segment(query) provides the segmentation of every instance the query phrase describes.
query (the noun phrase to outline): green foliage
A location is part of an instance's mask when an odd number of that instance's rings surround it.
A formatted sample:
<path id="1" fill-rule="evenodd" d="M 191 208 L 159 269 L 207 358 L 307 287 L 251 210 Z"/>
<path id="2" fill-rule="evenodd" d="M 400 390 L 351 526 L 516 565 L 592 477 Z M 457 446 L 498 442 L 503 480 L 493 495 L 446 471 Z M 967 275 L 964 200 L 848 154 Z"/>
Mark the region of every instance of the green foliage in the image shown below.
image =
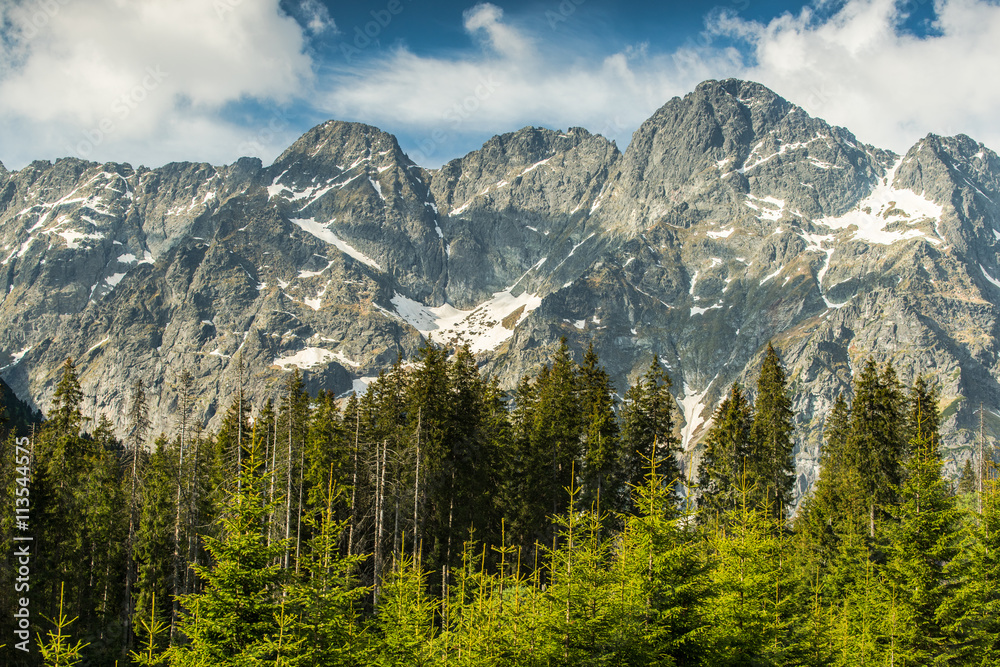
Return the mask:
<path id="1" fill-rule="evenodd" d="M 194 566 L 195 571 L 204 584 L 203 592 L 179 596 L 182 612 L 179 628 L 188 641 L 170 649 L 170 663 L 176 666 L 211 664 L 215 666 L 264 664 L 275 659 L 274 639 L 279 633 L 278 620 L 275 616 L 275 603 L 285 576 L 277 561 L 285 548 L 284 540 L 268 544 L 263 526 L 265 518 L 273 508 L 265 502 L 263 477 L 258 473 L 261 464 L 255 441 L 239 474 L 239 483 L 223 509 L 221 538 L 205 537 L 206 548 L 213 559 L 212 566 Z"/>
<path id="2" fill-rule="evenodd" d="M 68 631 L 69 626 L 77 620 L 76 618 L 71 619 L 64 613 L 63 602 L 63 587 L 61 586 L 58 613 L 54 619 L 45 619 L 54 625 L 54 629 L 48 631 L 45 640 L 38 634 L 37 641 L 39 650 L 44 663 L 45 667 L 71 667 L 82 662 L 83 658 L 81 652 L 88 644 L 79 641 L 72 643 Z"/>
<path id="3" fill-rule="evenodd" d="M 753 503 L 755 492 L 744 479 L 737 483 L 737 508 L 728 514 L 728 528 L 714 530 L 709 533 L 709 557 L 712 564 L 710 577 L 713 594 L 707 605 L 706 613 L 709 665 L 754 665 L 783 664 L 794 661 L 795 654 L 801 649 L 798 635 L 804 625 L 798 617 L 794 595 L 795 590 L 786 542 L 771 514 Z"/>
<path id="4" fill-rule="evenodd" d="M 750 464 L 748 472 L 756 484 L 755 505 L 766 507 L 779 522 L 784 521 L 786 508 L 791 504 L 795 474 L 792 411 L 792 402 L 788 392 L 786 375 L 776 351 L 769 342 L 759 376 L 750 438 L 752 449 L 749 458 Z"/>
<path id="5" fill-rule="evenodd" d="M 430 642 L 435 636 L 434 610 L 438 604 L 426 591 L 426 573 L 411 558 L 403 557 L 384 583 L 381 602 L 374 623 L 378 638 L 375 649 L 372 663 L 381 667 L 405 667 L 431 664 Z"/>
<path id="6" fill-rule="evenodd" d="M 730 513 L 740 508 L 744 500 L 739 494 L 740 482 L 753 467 L 753 462 L 749 458 L 752 452 L 752 432 L 753 416 L 752 407 L 741 387 L 734 382 L 729 394 L 716 410 L 713 425 L 706 437 L 706 445 L 699 467 L 698 487 L 699 493 L 699 512 L 702 522 L 707 523 L 717 521 L 726 522 Z"/>
<path id="7" fill-rule="evenodd" d="M 658 358 L 654 357 L 648 369 L 638 382 L 626 391 L 624 404 L 621 410 L 621 472 L 625 482 L 617 491 L 627 501 L 618 505 L 628 509 L 632 488 L 643 484 L 650 460 L 654 460 L 655 466 L 662 478 L 675 489 L 682 476 L 676 457 L 680 452 L 680 442 L 675 433 L 675 419 L 676 403 L 669 391 L 673 384 Z"/>
<path id="8" fill-rule="evenodd" d="M 218 432 L 202 434 L 188 376 L 178 386 L 176 432 L 147 446 L 142 386 L 135 387 L 123 445 L 108 418 L 86 424 L 73 363 L 64 365 L 56 410 L 34 439 L 33 515 L 38 558 L 32 568 L 32 606 L 58 620 L 44 643 L 53 661 L 110 664 L 123 658 L 140 665 L 896 665 L 1000 663 L 1000 501 L 995 481 L 985 480 L 981 513 L 957 505 L 941 472 L 936 390 L 921 377 L 905 395 L 892 369 L 868 361 L 856 378 L 852 403 L 839 396 L 826 423 L 820 478 L 790 527 L 784 519 L 791 495 L 793 419 L 785 372 L 773 347 L 766 350 L 753 401 L 735 384 L 716 413 L 699 467 L 697 516 L 678 500 L 676 409 L 669 378 L 657 358 L 616 405 L 614 389 L 592 346 L 576 364 L 565 340 L 548 364 L 521 380 L 511 396 L 482 374 L 470 350 L 424 347 L 415 366 L 393 365 L 362 395 L 342 403 L 327 391 L 310 397 L 300 374 L 292 372 L 274 400 L 256 409 L 242 399 L 243 368 Z M 17 488 L 11 470 L 1 467 L 4 497 L 11 501 Z M 10 517 L 2 521 L 5 563 L 11 558 Z"/>
<path id="9" fill-rule="evenodd" d="M 166 657 L 162 654 L 161 645 L 161 639 L 169 629 L 169 624 L 156 614 L 155 592 L 150 605 L 151 610 L 149 620 L 141 619 L 139 625 L 145 638 L 141 651 L 130 651 L 130 658 L 138 665 L 142 667 L 160 667 L 166 663 Z"/>
<path id="10" fill-rule="evenodd" d="M 873 359 L 869 358 L 856 380 L 848 433 L 846 458 L 851 469 L 857 474 L 863 499 L 868 508 L 870 534 L 874 536 L 875 524 L 879 510 L 883 512 L 897 500 L 896 494 L 903 477 L 902 463 L 907 447 L 906 436 L 905 401 L 892 366 L 888 364 L 880 374 Z"/>

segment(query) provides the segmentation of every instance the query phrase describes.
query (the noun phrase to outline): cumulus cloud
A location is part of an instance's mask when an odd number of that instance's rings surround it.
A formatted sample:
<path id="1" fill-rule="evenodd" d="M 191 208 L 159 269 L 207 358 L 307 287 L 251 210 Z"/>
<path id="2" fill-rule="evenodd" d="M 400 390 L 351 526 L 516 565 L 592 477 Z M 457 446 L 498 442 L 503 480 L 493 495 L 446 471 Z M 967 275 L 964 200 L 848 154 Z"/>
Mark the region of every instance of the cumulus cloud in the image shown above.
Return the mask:
<path id="1" fill-rule="evenodd" d="M 332 117 L 357 119 L 416 137 L 406 148 L 415 160 L 431 167 L 453 156 L 454 149 L 463 145 L 471 150 L 470 138 L 515 130 L 527 124 L 561 128 L 579 125 L 614 139 L 623 147 L 640 123 L 671 97 L 688 91 L 701 80 L 735 67 L 734 54 L 726 49 L 701 51 L 696 59 L 682 54 L 653 54 L 643 43 L 608 54 L 578 42 L 570 46 L 553 32 L 535 36 L 522 26 L 506 22 L 501 8 L 483 2 L 464 12 L 464 27 L 471 40 L 479 40 L 480 49 L 460 57 L 423 56 L 401 47 L 357 65 L 350 73 L 334 75 L 319 84 L 325 92 L 318 103 Z"/>
<path id="2" fill-rule="evenodd" d="M 472 34 L 485 33 L 488 44 L 498 53 L 511 58 L 523 57 L 529 55 L 532 49 L 530 42 L 525 36 L 515 29 L 503 23 L 503 10 L 495 5 L 488 3 L 480 3 L 463 13 L 465 31 Z"/>
<path id="3" fill-rule="evenodd" d="M 787 14 L 764 24 L 724 15 L 715 18 L 709 28 L 717 34 L 744 40 L 752 49 L 741 76 L 762 82 L 811 113 L 853 130 L 862 140 L 901 152 L 928 132 L 946 135 L 965 133 L 1000 150 L 1000 129 L 994 121 L 1000 108 L 1000 90 L 993 83 L 1000 72 L 1000 6 L 977 0 L 940 0 L 934 5 L 937 17 L 929 36 L 918 36 L 900 29 L 905 7 L 891 0 L 851 0 L 832 16 L 821 20 L 808 8 L 795 15 Z"/>
<path id="4" fill-rule="evenodd" d="M 317 0 L 303 0 L 300 4 L 300 11 L 305 18 L 306 25 L 308 29 L 312 34 L 316 35 L 327 32 L 338 33 L 335 21 L 332 19 L 327 8 Z"/>
<path id="5" fill-rule="evenodd" d="M 16 0 L 4 5 L 0 23 L 8 25 L 0 45 L 0 126 L 4 131 L 5 159 L 15 162 L 31 157 L 55 157 L 71 153 L 99 160 L 118 155 L 138 144 L 153 145 L 152 151 L 141 156 L 147 160 L 172 159 L 174 148 L 204 159 L 232 159 L 236 146 L 228 142 L 247 134 L 224 116 L 226 106 L 252 99 L 287 102 L 310 83 L 313 62 L 305 54 L 302 28 L 279 9 L 278 0 L 131 0 L 48 1 Z M 30 138 L 30 145 L 17 145 L 20 137 Z M 16 127 L 28 135 L 11 132 Z"/>
<path id="6" fill-rule="evenodd" d="M 377 125 L 400 136 L 405 149 L 420 163 L 431 167 L 477 146 L 485 137 L 531 124 L 559 128 L 579 125 L 614 139 L 624 148 L 634 130 L 672 96 L 683 95 L 704 79 L 736 76 L 760 81 L 817 116 L 851 129 L 863 140 L 901 153 L 925 133 L 965 133 L 1000 149 L 1000 128 L 994 120 L 1000 107 L 1000 89 L 992 84 L 1000 73 L 1000 7 L 987 0 L 936 0 L 934 25 L 927 35 L 915 35 L 902 29 L 905 8 L 894 0 L 846 0 L 836 5 L 827 0 L 765 22 L 751 21 L 731 12 L 712 14 L 704 31 L 681 46 L 638 43 L 608 49 L 602 40 L 574 33 L 563 15 L 508 15 L 488 1 L 470 6 L 460 17 L 470 46 L 432 55 L 417 53 L 402 43 L 379 50 L 356 47 L 351 58 L 316 63 L 309 39 L 338 30 L 324 5 L 317 0 L 290 2 L 298 22 L 271 0 L 0 0 L 0 139 L 8 167 L 69 154 L 155 164 L 175 158 L 228 162 L 246 153 L 272 158 L 307 127 L 258 107 L 285 109 L 300 117 L 357 120 Z"/>

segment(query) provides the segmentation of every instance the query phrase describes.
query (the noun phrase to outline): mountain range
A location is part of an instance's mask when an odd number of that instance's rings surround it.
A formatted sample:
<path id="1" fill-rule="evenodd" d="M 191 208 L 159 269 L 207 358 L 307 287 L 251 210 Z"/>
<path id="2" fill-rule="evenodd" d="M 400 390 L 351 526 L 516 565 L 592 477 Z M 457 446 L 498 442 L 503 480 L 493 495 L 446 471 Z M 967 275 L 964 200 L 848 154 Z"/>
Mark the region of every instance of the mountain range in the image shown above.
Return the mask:
<path id="1" fill-rule="evenodd" d="M 734 380 L 751 386 L 769 340 L 780 351 L 795 399 L 799 492 L 816 480 L 824 419 L 866 357 L 893 363 L 904 383 L 929 373 L 939 382 L 946 456 L 952 473 L 969 455 L 982 425 L 989 436 L 1000 434 L 1000 320 L 1000 162 L 996 153 L 966 136 L 926 136 L 902 155 L 867 145 L 752 81 L 705 81 L 689 94 L 669 101 L 636 130 L 627 149 L 579 127 L 561 131 L 530 127 L 491 138 L 482 148 L 433 170 L 411 162 L 392 135 L 365 124 L 329 121 L 306 132 L 269 167 L 250 157 L 226 166 L 176 162 L 156 169 L 67 158 L 0 173 L 0 378 L 35 409 L 49 408 L 63 359 L 72 356 L 78 365 L 88 417 L 105 414 L 122 429 L 133 383 L 145 382 L 155 432 L 169 429 L 180 371 L 193 373 L 201 422 L 217 422 L 240 381 L 257 400 L 278 395 L 285 374 L 298 366 L 311 389 L 362 390 L 385 366 L 412 359 L 424 340 L 469 344 L 483 367 L 508 387 L 546 362 L 564 336 L 577 352 L 592 342 L 621 394 L 658 354 L 673 380 L 685 448 L 694 452 L 716 406 Z"/>

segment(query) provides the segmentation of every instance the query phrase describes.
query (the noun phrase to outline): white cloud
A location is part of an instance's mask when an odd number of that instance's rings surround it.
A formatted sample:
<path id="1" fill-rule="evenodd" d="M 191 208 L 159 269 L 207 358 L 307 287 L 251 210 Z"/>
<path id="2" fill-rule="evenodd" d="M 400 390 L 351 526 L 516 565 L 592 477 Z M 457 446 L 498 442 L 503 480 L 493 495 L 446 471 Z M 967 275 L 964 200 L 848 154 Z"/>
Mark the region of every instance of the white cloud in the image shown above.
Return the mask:
<path id="1" fill-rule="evenodd" d="M 678 48 L 646 43 L 607 49 L 602 39 L 574 34 L 567 24 L 543 20 L 542 11 L 510 17 L 491 2 L 473 5 L 460 16 L 471 47 L 435 55 L 418 54 L 399 42 L 382 50 L 355 48 L 345 62 L 313 63 L 307 39 L 338 30 L 324 5 L 316 0 L 293 2 L 298 22 L 283 12 L 275 0 L 0 0 L 0 71 L 0 157 L 14 168 L 31 160 L 87 152 L 86 157 L 158 164 L 176 158 L 228 163 L 246 153 L 270 159 L 306 128 L 277 114 L 248 113 L 250 121 L 236 120 L 244 102 L 263 101 L 307 115 L 368 122 L 400 135 L 411 156 L 429 167 L 476 147 L 483 138 L 531 124 L 558 129 L 578 125 L 613 138 L 624 148 L 634 130 L 672 96 L 685 94 L 703 79 L 736 76 L 760 81 L 813 114 L 853 130 L 862 140 L 901 152 L 926 133 L 964 133 L 1000 149 L 1000 89 L 993 84 L 1000 73 L 1000 8 L 986 0 L 937 0 L 935 31 L 921 38 L 901 30 L 902 10 L 894 0 L 847 0 L 831 15 L 829 1 L 760 24 L 730 13 L 713 14 L 705 31 Z M 347 34 L 342 49 L 355 37 Z"/>
<path id="2" fill-rule="evenodd" d="M 1000 108 L 1000 89 L 993 85 L 1000 73 L 1000 7 L 977 0 L 939 0 L 935 5 L 937 19 L 932 36 L 920 37 L 901 30 L 902 8 L 892 0 L 850 0 L 836 14 L 820 22 L 808 8 L 797 15 L 783 15 L 764 25 L 722 15 L 711 26 L 716 33 L 746 39 L 752 46 L 752 62 L 739 75 L 767 85 L 815 115 L 853 130 L 863 141 L 902 152 L 928 132 L 946 135 L 965 133 L 995 148 L 1000 148 L 1000 129 L 995 120 Z"/>
<path id="3" fill-rule="evenodd" d="M 140 143 L 185 148 L 193 159 L 232 158 L 235 145 L 227 142 L 246 133 L 220 115 L 227 105 L 251 99 L 287 102 L 309 84 L 313 63 L 303 52 L 305 44 L 301 26 L 280 11 L 277 0 L 62 0 L 44 2 L 20 0 L 4 5 L 1 18 L 14 26 L 0 44 L 0 126 L 5 136 L 5 158 L 12 160 L 73 154 L 104 160 Z M 206 148 L 204 132 L 192 129 L 214 127 L 220 136 Z M 171 159 L 154 147 L 143 160 Z M 29 135 L 10 134 L 15 126 L 29 131 Z"/>
<path id="4" fill-rule="evenodd" d="M 303 0 L 300 4 L 300 10 L 305 18 L 307 27 L 312 34 L 317 35 L 328 31 L 334 33 L 338 32 L 335 22 L 331 17 L 327 8 L 317 0 Z"/>
<path id="5" fill-rule="evenodd" d="M 481 3 L 465 11 L 463 15 L 465 29 L 471 34 L 477 34 L 480 30 L 486 34 L 489 45 L 497 52 L 505 56 L 515 58 L 527 56 L 531 53 L 532 48 L 528 39 L 518 31 L 502 22 L 503 10 L 495 5 L 488 3 Z"/>
<path id="6" fill-rule="evenodd" d="M 687 92 L 701 80 L 733 67 L 734 55 L 728 50 L 710 51 L 696 59 L 675 55 L 651 55 L 646 45 L 630 47 L 609 55 L 594 51 L 593 45 L 567 44 L 554 33 L 538 35 L 503 21 L 503 11 L 487 2 L 464 12 L 464 27 L 471 38 L 484 37 L 481 50 L 459 57 L 422 56 L 402 46 L 358 65 L 350 74 L 334 75 L 318 85 L 326 92 L 318 103 L 331 117 L 357 119 L 396 132 L 425 137 L 409 147 L 414 160 L 431 167 L 453 156 L 447 152 L 464 138 L 512 131 L 529 124 L 560 128 L 581 126 L 614 139 L 624 148 L 637 126 L 669 98 Z"/>

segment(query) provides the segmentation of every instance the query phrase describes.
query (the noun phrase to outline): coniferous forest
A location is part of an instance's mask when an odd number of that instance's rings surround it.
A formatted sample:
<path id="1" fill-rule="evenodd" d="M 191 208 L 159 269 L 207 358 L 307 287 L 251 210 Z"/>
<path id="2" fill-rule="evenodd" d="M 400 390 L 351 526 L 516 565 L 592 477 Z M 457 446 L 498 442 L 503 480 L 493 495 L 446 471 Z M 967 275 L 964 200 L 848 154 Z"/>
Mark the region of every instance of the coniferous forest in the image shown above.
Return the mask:
<path id="1" fill-rule="evenodd" d="M 955 481 L 942 477 L 937 394 L 931 376 L 903 387 L 892 368 L 867 360 L 827 419 L 820 478 L 792 517 L 794 417 L 785 370 L 770 345 L 754 386 L 733 385 L 714 415 L 698 465 L 680 449 L 670 379 L 657 359 L 620 399 L 592 348 L 577 361 L 564 343 L 551 362 L 507 392 L 481 373 L 468 349 L 423 348 L 417 364 L 386 369 L 364 394 L 339 401 L 329 391 L 310 396 L 296 371 L 265 405 L 252 405 L 237 388 L 218 431 L 208 433 L 198 421 L 192 377 L 181 371 L 174 383 L 176 409 L 171 432 L 151 433 L 143 384 L 133 386 L 123 438 L 105 417 L 93 424 L 80 413 L 83 397 L 72 359 L 64 363 L 52 410 L 31 434 L 30 529 L 19 532 L 9 509 L 2 514 L 0 606 L 15 610 L 18 596 L 30 596 L 30 652 L 15 650 L 17 619 L 0 616 L 3 665 L 262 665 L 1000 665 L 1000 489 L 982 455 Z M 19 489 L 15 431 L 2 444 L 4 507 L 13 509 Z M 29 593 L 15 593 L 17 534 L 33 536 Z"/>

